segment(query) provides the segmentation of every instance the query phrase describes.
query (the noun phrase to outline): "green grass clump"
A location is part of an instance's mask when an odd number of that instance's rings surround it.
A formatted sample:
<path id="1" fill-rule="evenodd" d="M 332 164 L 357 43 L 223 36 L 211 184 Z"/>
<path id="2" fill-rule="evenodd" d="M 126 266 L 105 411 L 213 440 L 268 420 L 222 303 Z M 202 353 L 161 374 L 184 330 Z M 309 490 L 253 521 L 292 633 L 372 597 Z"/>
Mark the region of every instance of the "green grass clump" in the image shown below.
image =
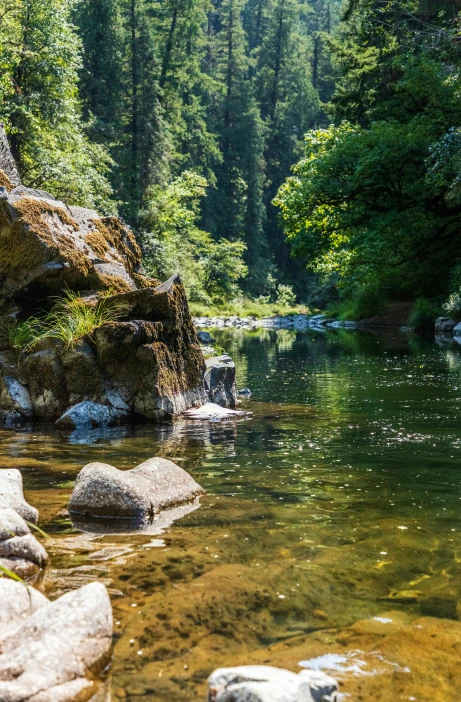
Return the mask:
<path id="1" fill-rule="evenodd" d="M 15 350 L 19 360 L 21 354 L 31 352 L 42 341 L 47 338 L 61 340 L 67 348 L 72 348 L 82 338 L 93 333 L 95 329 L 107 322 L 117 321 L 123 313 L 123 306 L 112 302 L 106 297 L 99 300 L 94 304 L 89 304 L 82 298 L 71 291 L 67 291 L 64 297 L 57 299 L 54 309 L 41 317 L 35 316 L 20 322 L 13 320 L 7 322 L 3 334 L 11 348 Z"/>

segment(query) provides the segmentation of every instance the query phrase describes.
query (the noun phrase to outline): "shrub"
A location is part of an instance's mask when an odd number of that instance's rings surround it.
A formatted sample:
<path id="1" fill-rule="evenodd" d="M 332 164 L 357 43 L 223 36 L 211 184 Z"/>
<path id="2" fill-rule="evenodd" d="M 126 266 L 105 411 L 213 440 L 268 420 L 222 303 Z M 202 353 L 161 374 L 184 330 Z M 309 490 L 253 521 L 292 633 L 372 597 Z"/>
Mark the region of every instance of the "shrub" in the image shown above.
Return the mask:
<path id="1" fill-rule="evenodd" d="M 433 330 L 434 326 L 435 320 L 440 314 L 440 307 L 432 301 L 424 298 L 420 298 L 415 301 L 410 313 L 408 322 L 409 326 L 414 327 L 416 331 L 424 331 L 429 329 Z"/>
<path id="2" fill-rule="evenodd" d="M 282 305 L 295 306 L 296 302 L 296 296 L 291 285 L 280 284 L 277 289 L 276 302 Z"/>
<path id="3" fill-rule="evenodd" d="M 448 314 L 456 319 L 461 319 L 461 288 L 456 292 L 451 294 L 448 299 L 443 305 L 443 308 Z"/>

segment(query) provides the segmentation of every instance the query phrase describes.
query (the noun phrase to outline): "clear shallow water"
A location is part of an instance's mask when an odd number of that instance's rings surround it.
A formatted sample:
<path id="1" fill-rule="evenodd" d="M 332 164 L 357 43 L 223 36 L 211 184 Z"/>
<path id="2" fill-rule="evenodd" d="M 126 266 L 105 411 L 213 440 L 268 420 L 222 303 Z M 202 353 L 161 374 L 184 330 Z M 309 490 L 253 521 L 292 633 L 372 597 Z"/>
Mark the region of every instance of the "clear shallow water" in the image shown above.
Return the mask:
<path id="1" fill-rule="evenodd" d="M 251 387 L 253 419 L 231 423 L 185 423 L 70 436 L 54 432 L 0 432 L 2 466 L 22 469 L 28 501 L 40 508 L 40 524 L 51 534 L 51 563 L 41 583 L 50 597 L 99 577 L 111 591 L 116 629 L 112 673 L 112 700 L 203 700 L 207 675 L 217 666 L 264 662 L 299 670 L 299 664 L 330 669 L 339 677 L 346 700 L 441 700 L 452 698 L 461 683 L 461 425 L 461 349 L 410 338 L 357 332 L 211 331 L 237 362 L 239 387 Z M 89 461 L 102 460 L 127 469 L 155 454 L 170 458 L 192 473 L 207 491 L 198 509 L 166 516 L 143 533 L 103 535 L 83 533 L 73 527 L 65 510 L 76 474 Z"/>

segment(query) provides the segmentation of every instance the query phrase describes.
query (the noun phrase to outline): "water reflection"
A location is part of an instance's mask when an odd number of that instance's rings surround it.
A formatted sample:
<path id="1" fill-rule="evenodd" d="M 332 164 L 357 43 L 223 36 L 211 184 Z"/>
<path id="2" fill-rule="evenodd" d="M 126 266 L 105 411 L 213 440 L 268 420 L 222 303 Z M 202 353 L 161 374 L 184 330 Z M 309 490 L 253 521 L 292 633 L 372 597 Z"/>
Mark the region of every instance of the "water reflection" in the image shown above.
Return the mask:
<path id="1" fill-rule="evenodd" d="M 286 666 L 297 671 L 298 662 L 328 656 L 323 662 L 345 661 L 340 677 L 352 699 L 444 701 L 457 693 L 461 629 L 461 453 L 461 349 L 455 344 L 441 345 L 413 336 L 343 331 L 326 332 L 212 330 L 219 344 L 237 360 L 239 388 L 249 387 L 253 394 L 246 404 L 253 413 L 252 420 L 233 423 L 176 422 L 172 425 L 130 427 L 79 438 L 50 431 L 0 432 L 2 466 L 22 469 L 28 501 L 40 507 L 41 524 L 51 535 L 51 566 L 44 578 L 44 590 L 52 596 L 98 577 L 110 588 L 116 621 L 113 673 L 113 700 L 194 702 L 204 696 L 205 677 L 217 666 L 254 662 Z M 192 473 L 207 492 L 199 508 L 140 531 L 115 533 L 77 532 L 66 510 L 75 476 L 84 464 L 97 459 L 127 469 L 154 455 L 170 458 Z"/>

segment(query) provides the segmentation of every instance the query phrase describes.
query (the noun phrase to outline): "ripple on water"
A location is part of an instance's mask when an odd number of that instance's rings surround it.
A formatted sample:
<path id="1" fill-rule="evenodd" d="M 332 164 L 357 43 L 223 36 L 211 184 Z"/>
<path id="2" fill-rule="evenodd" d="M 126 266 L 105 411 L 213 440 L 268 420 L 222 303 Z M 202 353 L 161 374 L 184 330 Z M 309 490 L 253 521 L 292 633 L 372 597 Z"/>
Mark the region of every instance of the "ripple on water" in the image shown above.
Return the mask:
<path id="1" fill-rule="evenodd" d="M 344 332 L 337 333 L 213 330 L 219 344 L 237 359 L 239 387 L 251 387 L 252 421 L 213 424 L 186 422 L 66 435 L 49 431 L 0 432 L 1 466 L 22 469 L 28 501 L 40 508 L 41 524 L 50 535 L 51 564 L 41 584 L 50 597 L 98 578 L 110 589 L 116 622 L 112 688 L 114 700 L 195 702 L 204 696 L 206 677 L 215 667 L 255 662 L 297 669 L 299 661 L 331 670 L 352 699 L 446 701 L 460 688 L 459 658 L 461 635 L 461 470 L 461 407 L 459 400 L 461 349 L 440 349 L 417 339 Z M 199 504 L 173 515 L 166 512 L 141 531 L 72 524 L 66 509 L 75 476 L 83 465 L 96 459 L 127 469 L 153 455 L 168 457 L 192 473 L 208 492 Z"/>

